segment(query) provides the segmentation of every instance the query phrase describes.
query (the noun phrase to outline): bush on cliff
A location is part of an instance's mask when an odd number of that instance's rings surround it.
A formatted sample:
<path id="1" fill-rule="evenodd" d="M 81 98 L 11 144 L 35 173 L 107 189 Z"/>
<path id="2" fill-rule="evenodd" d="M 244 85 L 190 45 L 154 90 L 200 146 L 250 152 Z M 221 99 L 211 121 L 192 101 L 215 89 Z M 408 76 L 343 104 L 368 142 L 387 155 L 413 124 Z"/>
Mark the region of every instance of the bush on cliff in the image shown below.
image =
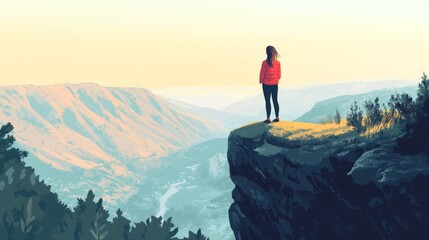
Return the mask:
<path id="1" fill-rule="evenodd" d="M 364 105 L 367 115 L 364 121 L 365 128 L 370 128 L 375 126 L 381 123 L 383 116 L 382 117 L 382 112 L 380 108 L 379 99 L 377 96 L 374 101 L 370 100 L 367 101 L 366 100 Z"/>
<path id="2" fill-rule="evenodd" d="M 349 126 L 353 127 L 356 131 L 360 133 L 361 132 L 364 130 L 362 123 L 363 117 L 363 112 L 359 106 L 358 105 L 356 101 L 355 101 L 353 105 L 351 105 L 350 110 L 351 111 L 347 113 L 347 126 Z"/>
<path id="3" fill-rule="evenodd" d="M 415 102 L 414 102 L 412 97 L 405 93 L 400 94 L 398 93 L 394 93 L 396 94 L 392 94 L 390 99 L 388 103 L 391 118 L 396 121 L 400 120 L 404 120 L 406 121 L 411 119 L 412 118 L 416 111 L 415 106 Z"/>
<path id="4" fill-rule="evenodd" d="M 405 130 L 405 134 L 397 140 L 397 145 L 395 148 L 396 151 L 403 154 L 416 154 L 420 153 L 429 154 L 429 80 L 424 72 L 422 78 L 421 76 L 421 81 L 418 86 L 417 98 L 415 104 L 416 107 L 414 113 L 413 117 L 408 120 L 406 124 Z"/>

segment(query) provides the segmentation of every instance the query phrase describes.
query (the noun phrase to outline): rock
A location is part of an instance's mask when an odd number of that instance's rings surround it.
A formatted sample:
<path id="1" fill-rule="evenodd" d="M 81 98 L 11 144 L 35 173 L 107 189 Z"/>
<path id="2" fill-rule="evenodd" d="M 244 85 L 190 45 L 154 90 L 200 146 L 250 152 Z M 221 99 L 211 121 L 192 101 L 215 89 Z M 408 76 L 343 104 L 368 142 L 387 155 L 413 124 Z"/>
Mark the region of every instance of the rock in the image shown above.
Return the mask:
<path id="1" fill-rule="evenodd" d="M 409 157 L 393 153 L 391 145 L 392 140 L 360 137 L 345 126 L 281 122 L 273 124 L 252 124 L 233 131 L 230 135 L 228 149 L 228 161 L 230 165 L 230 175 L 235 186 L 232 195 L 234 201 L 229 210 L 230 224 L 237 240 L 280 239 L 426 239 L 429 234 L 429 169 L 429 156 L 419 156 Z"/>

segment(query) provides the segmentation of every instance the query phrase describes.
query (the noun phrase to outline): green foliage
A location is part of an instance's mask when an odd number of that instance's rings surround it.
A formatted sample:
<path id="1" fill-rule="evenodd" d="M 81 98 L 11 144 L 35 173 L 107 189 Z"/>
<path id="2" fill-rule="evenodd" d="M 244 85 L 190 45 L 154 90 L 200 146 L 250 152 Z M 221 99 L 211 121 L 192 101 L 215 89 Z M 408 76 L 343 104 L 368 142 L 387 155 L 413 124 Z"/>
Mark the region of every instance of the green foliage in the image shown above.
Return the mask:
<path id="1" fill-rule="evenodd" d="M 41 182 L 34 172 L 34 168 L 26 167 L 22 159 L 27 156 L 27 152 L 17 149 L 12 146 L 16 139 L 10 134 L 13 129 L 12 124 L 8 123 L 0 127 L 0 197 L 1 201 L 0 214 L 0 239 L 52 239 L 54 235 L 60 239 L 63 237 L 64 222 L 65 216 L 70 213 L 69 209 L 59 201 L 57 195 L 50 192 L 50 187 Z M 45 210 L 52 208 L 55 212 Z"/>
<path id="2" fill-rule="evenodd" d="M 189 230 L 189 235 L 186 239 L 186 236 L 184 240 L 208 240 L 210 239 L 202 234 L 200 229 L 199 228 L 196 234 L 190 231 Z"/>
<path id="3" fill-rule="evenodd" d="M 129 239 L 130 225 L 130 221 L 123 216 L 123 213 L 119 208 L 116 213 L 117 215 L 113 220 L 110 228 L 109 229 L 109 235 L 107 239 L 113 239 L 111 240 L 118 239 L 122 239 L 127 240 Z"/>
<path id="4" fill-rule="evenodd" d="M 172 240 L 176 240 L 179 238 L 173 237 L 178 233 L 178 228 L 174 228 L 174 224 L 171 221 L 171 217 L 166 220 L 168 221 L 163 221 L 161 217 L 157 217 L 151 216 L 151 218 L 146 220 L 146 222 L 137 223 L 135 227 L 131 231 L 130 235 L 132 240 L 148 240 L 155 239 Z"/>
<path id="5" fill-rule="evenodd" d="M 358 105 L 356 101 L 355 101 L 353 105 L 351 105 L 350 110 L 351 111 L 347 113 L 347 126 L 351 126 L 352 127 L 358 132 L 362 132 L 363 130 L 362 119 L 363 121 L 363 112 Z"/>
<path id="6" fill-rule="evenodd" d="M 144 222 L 138 223 L 130 230 L 130 221 L 124 217 L 120 209 L 116 212 L 116 216 L 111 223 L 108 219 L 109 213 L 104 209 L 102 197 L 96 203 L 93 191 L 89 190 L 85 199 L 78 199 L 77 205 L 72 211 L 63 203 L 59 200 L 57 195 L 51 192 L 49 187 L 35 175 L 34 169 L 26 166 L 22 159 L 27 156 L 27 152 L 12 147 L 16 139 L 10 134 L 13 129 L 12 124 L 8 123 L 0 127 L 0 239 L 47 239 L 70 240 L 153 240 L 157 239 L 168 240 L 179 240 L 175 236 L 178 232 L 170 218 L 165 221 L 160 217 L 152 217 Z M 207 240 L 200 230 L 197 234 L 189 235 L 196 238 L 184 238 Z"/>
<path id="7" fill-rule="evenodd" d="M 391 115 L 391 118 L 396 119 L 403 120 L 410 119 L 413 115 L 415 112 L 415 104 L 412 98 L 412 97 L 405 93 L 399 94 L 400 93 L 396 93 L 392 95 L 388 103 Z"/>
<path id="8" fill-rule="evenodd" d="M 418 111 L 424 115 L 425 114 L 424 112 L 425 106 L 429 100 L 429 80 L 426 74 L 424 72 L 422 78 L 421 76 L 421 81 L 418 85 L 418 87 L 416 103 L 417 108 L 421 111 Z"/>
<path id="9" fill-rule="evenodd" d="M 22 151 L 16 148 L 11 147 L 15 143 L 15 139 L 12 135 L 8 135 L 14 128 L 11 123 L 7 123 L 1 127 L 0 130 L 0 174 L 4 169 L 4 163 L 11 160 L 15 162 L 16 163 L 20 163 L 22 158 L 23 158 L 27 157 L 28 153 L 26 151 Z"/>
<path id="10" fill-rule="evenodd" d="M 23 233 L 30 233 L 30 232 L 32 229 L 32 224 L 34 221 L 36 216 L 32 215 L 32 198 L 30 197 L 27 204 L 25 218 L 22 218 L 20 222 L 21 226 L 21 229 Z"/>
<path id="11" fill-rule="evenodd" d="M 101 240 L 105 239 L 108 234 L 106 227 L 110 224 L 108 220 L 109 215 L 107 210 L 104 209 L 102 205 L 103 201 L 101 197 L 96 203 L 94 200 L 95 196 L 92 190 L 89 190 L 87 195 L 86 200 L 78 199 L 78 204 L 74 210 L 74 217 L 76 220 L 76 228 L 74 233 L 76 240 L 83 239 L 81 240 L 88 239 Z"/>
<path id="12" fill-rule="evenodd" d="M 334 117 L 334 121 L 336 124 L 340 124 L 341 120 L 341 116 L 339 111 L 337 110 L 339 109 L 336 109 L 336 113 Z"/>
<path id="13" fill-rule="evenodd" d="M 370 100 L 365 102 L 364 106 L 367 114 L 365 120 L 364 119 L 364 124 L 366 128 L 370 128 L 375 126 L 381 122 L 383 117 L 382 114 L 382 112 L 380 108 L 379 99 L 377 96 L 374 101 Z"/>
<path id="14" fill-rule="evenodd" d="M 421 153 L 429 155 L 429 88 L 429 80 L 424 72 L 422 78 L 421 76 L 421 81 L 418 86 L 418 92 L 415 107 L 415 113 L 413 117 L 407 120 L 405 130 L 405 134 L 401 137 L 397 139 L 397 145 L 395 148 L 396 151 L 403 154 L 417 154 Z"/>

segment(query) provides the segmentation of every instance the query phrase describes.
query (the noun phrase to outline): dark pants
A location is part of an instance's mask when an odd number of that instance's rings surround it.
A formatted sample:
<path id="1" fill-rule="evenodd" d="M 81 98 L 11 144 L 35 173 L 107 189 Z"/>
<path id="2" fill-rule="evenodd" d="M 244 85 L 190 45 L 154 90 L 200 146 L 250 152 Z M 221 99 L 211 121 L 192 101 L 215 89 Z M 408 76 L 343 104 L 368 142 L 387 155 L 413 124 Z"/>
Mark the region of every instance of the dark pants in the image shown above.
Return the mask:
<path id="1" fill-rule="evenodd" d="M 267 118 L 269 118 L 271 113 L 271 109 L 270 98 L 272 96 L 273 103 L 276 116 L 277 118 L 279 115 L 279 106 L 277 98 L 278 94 L 278 85 L 267 85 L 263 84 L 263 90 L 265 101 Z"/>

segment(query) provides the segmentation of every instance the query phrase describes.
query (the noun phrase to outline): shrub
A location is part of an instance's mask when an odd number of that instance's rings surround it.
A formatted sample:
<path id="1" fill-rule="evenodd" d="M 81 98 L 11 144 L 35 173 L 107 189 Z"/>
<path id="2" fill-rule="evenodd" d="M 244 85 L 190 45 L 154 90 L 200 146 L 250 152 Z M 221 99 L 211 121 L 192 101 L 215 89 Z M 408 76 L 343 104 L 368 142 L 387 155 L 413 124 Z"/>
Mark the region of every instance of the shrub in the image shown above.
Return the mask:
<path id="1" fill-rule="evenodd" d="M 374 102 L 370 100 L 365 102 L 364 106 L 367 113 L 367 115 L 365 119 L 365 127 L 368 128 L 373 127 L 376 125 L 380 124 L 383 117 L 382 115 L 382 111 L 380 109 L 379 99 L 377 96 L 374 101 Z"/>
<path id="2" fill-rule="evenodd" d="M 360 107 L 358 106 L 356 100 L 352 106 L 351 104 L 350 110 L 351 111 L 347 113 L 347 126 L 350 126 L 354 128 L 359 133 L 363 131 L 362 118 L 363 120 L 363 113 Z"/>
<path id="3" fill-rule="evenodd" d="M 429 154 L 429 88 L 429 80 L 424 72 L 422 78 L 421 76 L 421 81 L 418 86 L 418 90 L 417 97 L 415 105 L 415 113 L 413 118 L 408 119 L 405 129 L 405 133 L 402 137 L 398 138 L 397 143 L 395 150 L 403 154 L 418 154 L 420 153 Z"/>
<path id="4" fill-rule="evenodd" d="M 415 112 L 415 104 L 412 98 L 412 97 L 405 93 L 400 94 L 398 93 L 394 93 L 396 94 L 392 94 L 390 99 L 388 103 L 392 118 L 402 120 L 410 119 L 414 114 Z"/>
<path id="5" fill-rule="evenodd" d="M 332 114 L 329 114 L 323 118 L 320 122 L 320 124 L 330 124 L 335 122 L 334 117 Z"/>

